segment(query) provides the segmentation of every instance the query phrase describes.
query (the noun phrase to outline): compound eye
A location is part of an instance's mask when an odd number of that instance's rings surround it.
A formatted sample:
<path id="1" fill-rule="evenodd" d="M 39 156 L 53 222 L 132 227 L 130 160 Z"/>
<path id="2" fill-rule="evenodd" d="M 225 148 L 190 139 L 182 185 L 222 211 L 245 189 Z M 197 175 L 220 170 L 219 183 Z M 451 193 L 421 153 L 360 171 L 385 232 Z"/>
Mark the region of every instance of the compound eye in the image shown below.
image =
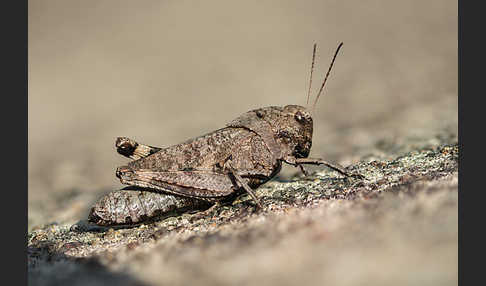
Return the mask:
<path id="1" fill-rule="evenodd" d="M 258 118 L 263 118 L 264 116 L 264 115 L 263 111 L 259 110 L 258 111 L 257 109 L 256 114 Z"/>
<path id="2" fill-rule="evenodd" d="M 297 112 L 294 117 L 295 117 L 295 118 L 299 123 L 303 123 L 302 124 L 307 122 L 307 119 L 303 113 L 299 112 Z"/>

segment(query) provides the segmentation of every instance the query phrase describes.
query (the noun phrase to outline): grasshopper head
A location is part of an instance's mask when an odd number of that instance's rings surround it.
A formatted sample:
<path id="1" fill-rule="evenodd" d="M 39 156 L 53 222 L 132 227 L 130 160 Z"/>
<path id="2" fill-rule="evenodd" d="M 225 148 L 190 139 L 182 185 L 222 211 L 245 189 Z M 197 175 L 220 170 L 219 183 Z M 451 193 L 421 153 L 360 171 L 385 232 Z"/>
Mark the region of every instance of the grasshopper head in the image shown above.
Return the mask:
<path id="1" fill-rule="evenodd" d="M 287 146 L 289 155 L 291 155 L 297 158 L 305 158 L 309 155 L 312 143 L 313 123 L 312 117 L 305 107 L 296 105 L 288 105 L 283 108 L 280 120 L 278 118 L 276 126 L 278 130 L 276 134 L 278 139 L 282 144 Z"/>
<path id="2" fill-rule="evenodd" d="M 254 111 L 260 119 L 264 120 L 269 123 L 272 127 L 275 140 L 279 143 L 283 156 L 292 156 L 296 158 L 305 158 L 309 155 L 312 143 L 313 123 L 312 117 L 305 107 L 296 105 L 288 105 L 284 107 L 280 107 L 272 106 L 258 109 Z"/>
<path id="3" fill-rule="evenodd" d="M 305 158 L 309 155 L 312 143 L 313 123 L 312 117 L 305 107 L 296 105 L 288 105 L 284 107 L 271 106 L 251 111 L 248 113 L 255 113 L 258 118 L 265 121 L 272 126 L 273 134 L 275 139 L 279 144 L 282 152 L 281 156 L 291 156 L 297 158 Z"/>

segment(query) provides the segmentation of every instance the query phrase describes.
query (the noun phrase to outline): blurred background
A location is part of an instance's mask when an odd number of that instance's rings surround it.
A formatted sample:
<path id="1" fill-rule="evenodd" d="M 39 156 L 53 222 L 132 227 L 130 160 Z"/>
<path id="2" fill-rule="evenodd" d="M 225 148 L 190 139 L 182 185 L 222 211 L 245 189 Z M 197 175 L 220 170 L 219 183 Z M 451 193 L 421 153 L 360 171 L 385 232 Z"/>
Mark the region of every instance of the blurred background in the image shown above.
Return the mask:
<path id="1" fill-rule="evenodd" d="M 339 42 L 344 42 L 314 116 L 314 137 L 311 155 L 348 165 L 366 153 L 367 148 L 383 140 L 391 142 L 407 137 L 431 137 L 445 128 L 457 134 L 457 0 L 408 1 L 224 1 L 32 0 L 29 4 L 29 122 L 29 227 L 46 223 L 72 223 L 85 218 L 87 210 L 102 193 L 122 187 L 114 174 L 116 167 L 128 161 L 116 153 L 114 143 L 116 136 L 126 136 L 143 143 L 161 147 L 175 144 L 222 127 L 230 120 L 249 110 L 270 105 L 305 104 L 312 54 L 312 44 L 318 44 L 313 94 L 317 91 Z M 286 166 L 281 176 L 290 176 L 297 170 Z"/>

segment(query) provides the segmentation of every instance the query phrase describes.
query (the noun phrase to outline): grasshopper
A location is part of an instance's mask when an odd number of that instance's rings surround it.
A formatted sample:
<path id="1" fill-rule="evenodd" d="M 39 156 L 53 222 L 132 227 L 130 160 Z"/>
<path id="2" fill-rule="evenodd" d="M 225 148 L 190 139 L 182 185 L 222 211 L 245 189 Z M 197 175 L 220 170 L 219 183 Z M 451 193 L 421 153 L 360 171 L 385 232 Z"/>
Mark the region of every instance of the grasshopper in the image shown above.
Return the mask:
<path id="1" fill-rule="evenodd" d="M 179 144 L 164 148 L 145 145 L 126 137 L 118 137 L 115 144 L 118 153 L 132 159 L 129 163 L 116 169 L 116 175 L 123 184 L 148 189 L 177 197 L 188 198 L 216 203 L 233 198 L 244 192 L 248 193 L 259 208 L 263 210 L 263 206 L 253 190 L 273 178 L 281 169 L 283 163 L 299 167 L 303 173 L 307 174 L 304 164 L 324 165 L 346 176 L 363 177 L 358 174 L 350 173 L 343 167 L 318 158 L 308 158 L 312 146 L 313 123 L 310 111 L 305 107 L 297 105 L 288 105 L 283 107 L 271 106 L 248 111 L 227 124 L 222 128 Z M 314 102 L 314 108 L 324 87 L 338 53 L 343 43 L 340 43 Z M 307 99 L 307 106 L 309 102 L 316 49 L 316 44 L 314 44 L 312 62 Z M 92 221 L 99 221 L 106 213 L 97 212 L 94 208 L 90 216 Z"/>

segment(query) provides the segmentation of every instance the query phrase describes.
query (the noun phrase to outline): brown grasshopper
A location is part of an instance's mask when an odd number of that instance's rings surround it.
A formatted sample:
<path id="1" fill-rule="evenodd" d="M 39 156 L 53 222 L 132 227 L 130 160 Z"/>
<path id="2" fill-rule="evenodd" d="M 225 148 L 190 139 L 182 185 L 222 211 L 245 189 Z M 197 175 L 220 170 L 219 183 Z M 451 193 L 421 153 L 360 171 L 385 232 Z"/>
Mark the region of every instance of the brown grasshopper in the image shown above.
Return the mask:
<path id="1" fill-rule="evenodd" d="M 308 158 L 312 144 L 313 122 L 311 114 L 306 107 L 295 105 L 288 105 L 283 107 L 272 106 L 252 110 L 241 115 L 222 128 L 202 136 L 165 148 L 144 145 L 125 137 L 118 137 L 116 143 L 117 152 L 134 160 L 123 166 L 117 168 L 116 175 L 123 184 L 149 189 L 168 194 L 211 202 L 217 202 L 233 198 L 246 191 L 261 210 L 263 207 L 253 190 L 271 179 L 281 170 L 282 162 L 299 167 L 306 174 L 303 164 L 326 165 L 346 176 L 361 176 L 357 174 L 350 174 L 341 166 L 316 158 Z M 342 43 L 339 44 L 314 103 L 314 108 L 323 89 Z M 307 101 L 309 102 L 316 49 L 314 45 Z M 91 216 L 95 218 L 101 216 L 92 210 Z"/>

